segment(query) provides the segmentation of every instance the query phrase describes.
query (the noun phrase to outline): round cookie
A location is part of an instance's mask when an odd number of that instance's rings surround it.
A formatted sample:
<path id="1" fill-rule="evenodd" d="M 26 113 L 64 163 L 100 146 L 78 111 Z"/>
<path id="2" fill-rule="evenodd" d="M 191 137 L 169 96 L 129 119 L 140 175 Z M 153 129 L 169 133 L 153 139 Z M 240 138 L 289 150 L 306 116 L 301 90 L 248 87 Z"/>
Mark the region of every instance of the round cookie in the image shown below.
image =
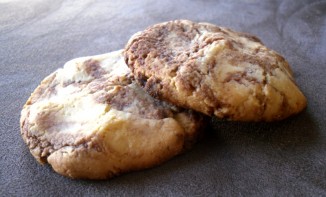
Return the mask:
<path id="1" fill-rule="evenodd" d="M 49 163 L 57 173 L 74 178 L 105 179 L 129 171 L 144 169 L 157 165 L 169 159 L 190 147 L 195 141 L 204 124 L 203 116 L 189 110 L 182 109 L 165 102 L 155 99 L 149 95 L 140 87 L 132 81 L 132 75 L 129 68 L 125 65 L 121 50 L 112 53 L 75 59 L 67 62 L 63 68 L 56 71 L 43 80 L 30 97 L 23 108 L 20 121 L 22 137 L 27 144 L 33 156 L 41 163 Z"/>
<path id="2" fill-rule="evenodd" d="M 220 118 L 242 121 L 271 121 L 283 119 L 304 109 L 306 105 L 306 99 L 295 83 L 290 67 L 284 58 L 274 51 L 265 47 L 259 39 L 249 34 L 236 32 L 229 29 L 206 23 L 196 23 L 186 20 L 177 20 L 154 25 L 141 32 L 135 34 L 126 45 L 124 54 L 126 63 L 131 69 L 140 85 L 153 96 L 170 102 L 176 105 L 192 109 L 210 115 L 215 115 Z"/>

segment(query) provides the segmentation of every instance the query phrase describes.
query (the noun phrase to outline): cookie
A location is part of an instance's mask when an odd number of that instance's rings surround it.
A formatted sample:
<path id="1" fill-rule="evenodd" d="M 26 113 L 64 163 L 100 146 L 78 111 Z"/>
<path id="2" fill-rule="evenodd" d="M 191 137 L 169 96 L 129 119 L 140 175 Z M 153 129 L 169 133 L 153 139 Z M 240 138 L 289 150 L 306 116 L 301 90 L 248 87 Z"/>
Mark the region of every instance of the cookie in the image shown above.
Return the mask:
<path id="1" fill-rule="evenodd" d="M 289 65 L 283 57 L 274 51 L 266 47 L 257 37 L 244 33 L 236 32 L 226 28 L 217 26 L 207 23 L 197 23 L 186 20 L 177 20 L 154 25 L 131 37 L 125 48 L 124 56 L 127 64 L 131 69 L 138 83 L 151 95 L 179 106 L 192 109 L 208 115 L 214 115 L 220 118 L 239 121 L 272 121 L 284 119 L 303 110 L 306 105 L 306 98 L 297 86 Z"/>
<path id="2" fill-rule="evenodd" d="M 159 164 L 179 154 L 193 145 L 204 125 L 204 117 L 190 110 L 183 109 L 162 101 L 155 99 L 149 95 L 140 87 L 132 81 L 132 75 L 129 68 L 125 65 L 121 50 L 112 53 L 75 59 L 66 63 L 63 68 L 56 71 L 44 79 L 32 94 L 23 108 L 20 121 L 22 137 L 27 144 L 33 156 L 41 163 L 49 163 L 55 171 L 63 175 L 74 178 L 97 179 L 105 179 L 126 172 L 148 168 Z"/>

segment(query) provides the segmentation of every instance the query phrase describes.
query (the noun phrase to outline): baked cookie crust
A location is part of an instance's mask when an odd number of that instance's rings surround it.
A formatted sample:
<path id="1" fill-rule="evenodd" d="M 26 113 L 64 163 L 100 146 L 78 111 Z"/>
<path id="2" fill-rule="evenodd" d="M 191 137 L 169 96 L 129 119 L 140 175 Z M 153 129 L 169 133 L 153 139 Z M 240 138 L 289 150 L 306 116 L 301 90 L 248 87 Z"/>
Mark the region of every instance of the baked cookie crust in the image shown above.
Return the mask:
<path id="1" fill-rule="evenodd" d="M 303 110 L 306 105 L 306 98 L 295 83 L 292 72 L 288 63 L 282 56 L 265 46 L 257 37 L 244 33 L 236 32 L 226 28 L 207 23 L 197 23 L 186 20 L 175 20 L 154 25 L 131 37 L 125 48 L 124 56 L 127 64 L 131 69 L 140 85 L 153 96 L 170 102 L 178 106 L 192 109 L 208 115 L 214 115 L 220 118 L 239 121 L 272 121 L 284 119 Z"/>
<path id="2" fill-rule="evenodd" d="M 57 173 L 73 178 L 96 179 L 104 179 L 130 171 L 148 168 L 159 164 L 179 154 L 193 145 L 204 125 L 203 116 L 190 110 L 186 110 L 153 98 L 140 87 L 132 81 L 132 75 L 129 68 L 125 65 L 122 54 L 122 50 L 111 53 L 75 59 L 67 62 L 63 68 L 56 71 L 43 80 L 30 97 L 23 108 L 20 121 L 22 137 L 27 144 L 33 156 L 41 163 L 49 163 Z"/>

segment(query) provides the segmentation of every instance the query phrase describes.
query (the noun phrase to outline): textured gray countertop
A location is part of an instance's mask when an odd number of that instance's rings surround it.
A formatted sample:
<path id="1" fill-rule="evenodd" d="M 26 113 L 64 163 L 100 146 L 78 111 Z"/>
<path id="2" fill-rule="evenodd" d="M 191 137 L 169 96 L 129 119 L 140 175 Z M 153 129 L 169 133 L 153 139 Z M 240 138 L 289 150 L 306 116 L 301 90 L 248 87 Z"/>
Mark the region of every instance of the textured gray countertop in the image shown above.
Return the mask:
<path id="1" fill-rule="evenodd" d="M 195 0 L 165 1 L 146 0 L 142 1 L 89 1 L 0 0 L 0 154 L 0 196 L 93 196 L 98 195 L 109 196 L 224 196 L 326 196 L 326 57 L 326 1 L 299 0 L 267 1 L 250 0 L 206 1 Z M 48 165 L 40 166 L 29 152 L 20 135 L 19 123 L 20 111 L 24 103 L 42 79 L 69 60 L 76 57 L 99 54 L 123 48 L 130 36 L 152 24 L 174 19 L 188 19 L 208 22 L 257 35 L 266 45 L 282 54 L 289 62 L 292 67 L 297 83 L 308 99 L 308 107 L 304 112 L 287 120 L 275 123 L 242 123 L 213 121 L 207 130 L 207 135 L 190 151 L 152 169 L 131 173 L 106 181 L 90 181 L 69 179 L 56 174 Z"/>

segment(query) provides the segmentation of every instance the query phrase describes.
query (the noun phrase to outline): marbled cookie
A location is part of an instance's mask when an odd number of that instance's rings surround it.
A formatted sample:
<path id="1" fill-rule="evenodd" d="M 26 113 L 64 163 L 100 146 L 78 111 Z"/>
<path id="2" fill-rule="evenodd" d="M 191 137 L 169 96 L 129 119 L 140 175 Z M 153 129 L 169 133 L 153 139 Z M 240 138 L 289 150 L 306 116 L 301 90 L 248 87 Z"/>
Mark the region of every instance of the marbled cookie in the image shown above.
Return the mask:
<path id="1" fill-rule="evenodd" d="M 203 116 L 188 110 L 182 109 L 151 97 L 141 88 L 136 84 L 132 82 L 132 76 L 123 59 L 122 50 L 106 54 L 75 59 L 66 63 L 63 69 L 59 69 L 43 80 L 39 87 L 34 91 L 23 108 L 21 115 L 21 133 L 33 156 L 41 163 L 49 163 L 57 173 L 74 178 L 99 179 L 109 178 L 124 172 L 148 168 L 159 164 L 173 157 L 192 145 L 196 140 L 197 136 L 203 125 Z"/>
<path id="2" fill-rule="evenodd" d="M 196 23 L 185 20 L 177 20 L 154 25 L 134 35 L 126 45 L 124 54 L 126 63 L 131 69 L 140 85 L 153 96 L 170 102 L 178 106 L 192 109 L 208 115 L 215 115 L 220 118 L 243 121 L 271 121 L 283 119 L 304 109 L 306 105 L 306 99 L 295 83 L 290 67 L 284 58 L 274 51 L 264 46 L 258 38 L 249 34 L 236 32 L 229 29 L 206 23 Z"/>

